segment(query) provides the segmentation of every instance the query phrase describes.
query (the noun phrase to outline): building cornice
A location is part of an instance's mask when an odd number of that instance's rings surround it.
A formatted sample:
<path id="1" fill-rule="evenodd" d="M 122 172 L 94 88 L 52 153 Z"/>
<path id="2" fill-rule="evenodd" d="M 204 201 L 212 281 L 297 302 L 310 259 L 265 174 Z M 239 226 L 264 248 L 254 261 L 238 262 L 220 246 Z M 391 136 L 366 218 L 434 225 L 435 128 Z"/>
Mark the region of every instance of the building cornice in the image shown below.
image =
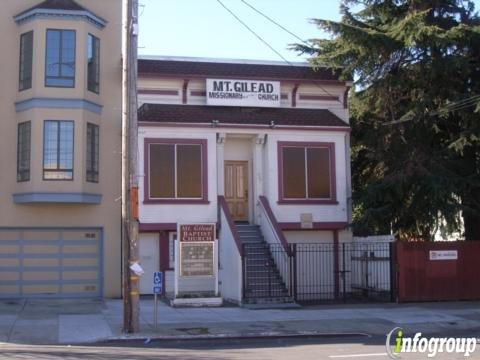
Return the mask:
<path id="1" fill-rule="evenodd" d="M 106 20 L 94 14 L 87 10 L 74 10 L 52 9 L 47 9 L 35 8 L 15 16 L 14 17 L 15 22 L 20 25 L 21 24 L 38 19 L 55 19 L 66 20 L 85 21 L 95 26 L 100 29 L 104 29 L 107 24 Z"/>
<path id="2" fill-rule="evenodd" d="M 103 106 L 87 100 L 83 99 L 54 98 L 36 97 L 25 100 L 19 101 L 15 103 L 15 108 L 17 113 L 35 108 L 58 109 L 79 109 L 88 111 L 101 116 Z"/>
<path id="3" fill-rule="evenodd" d="M 30 192 L 28 193 L 17 193 L 12 195 L 13 201 L 16 204 L 52 203 L 82 204 L 88 204 L 97 205 L 101 203 L 102 198 L 102 194 L 82 193 L 72 193 L 50 192 Z"/>

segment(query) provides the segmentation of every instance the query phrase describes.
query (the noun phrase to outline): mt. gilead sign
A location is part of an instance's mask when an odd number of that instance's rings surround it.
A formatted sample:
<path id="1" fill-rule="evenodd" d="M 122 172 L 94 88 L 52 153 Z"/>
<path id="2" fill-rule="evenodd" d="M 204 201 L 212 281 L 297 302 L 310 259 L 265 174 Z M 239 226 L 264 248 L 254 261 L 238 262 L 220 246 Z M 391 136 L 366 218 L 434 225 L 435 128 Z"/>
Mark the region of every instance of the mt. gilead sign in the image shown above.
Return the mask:
<path id="1" fill-rule="evenodd" d="M 281 94 L 280 91 L 280 82 L 276 81 L 237 80 L 227 79 L 206 79 L 206 89 L 207 105 L 226 106 L 264 107 L 280 107 Z"/>

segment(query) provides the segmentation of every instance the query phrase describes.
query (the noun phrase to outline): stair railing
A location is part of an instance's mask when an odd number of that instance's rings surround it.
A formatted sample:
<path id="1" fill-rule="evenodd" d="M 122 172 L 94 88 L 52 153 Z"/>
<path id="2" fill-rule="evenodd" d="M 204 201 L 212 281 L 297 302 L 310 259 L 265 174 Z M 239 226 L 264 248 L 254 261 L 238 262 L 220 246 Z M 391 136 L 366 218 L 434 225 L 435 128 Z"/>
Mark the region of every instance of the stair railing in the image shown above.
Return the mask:
<path id="1" fill-rule="evenodd" d="M 221 212 L 222 210 L 224 214 L 227 221 L 227 223 L 231 232 L 240 256 L 243 257 L 244 253 L 242 243 L 236 226 L 225 198 L 224 196 L 220 195 L 219 197 L 218 195 L 219 211 L 219 221 L 221 217 L 220 211 Z M 221 224 L 221 221 L 218 222 Z"/>
<path id="2" fill-rule="evenodd" d="M 270 247 L 273 259 L 278 270 L 284 282 L 288 289 L 290 296 L 294 296 L 295 292 L 296 275 L 295 254 L 294 247 L 290 247 L 274 215 L 267 198 L 264 196 L 260 196 L 259 201 L 261 212 L 261 226 L 263 234 Z"/>
<path id="3" fill-rule="evenodd" d="M 218 216 L 221 262 L 223 269 L 222 273 L 226 277 L 221 279 L 224 296 L 228 299 L 240 302 L 243 300 L 245 292 L 245 268 L 244 249 L 236 226 L 234 222 L 229 208 L 224 196 L 218 196 Z M 237 279 L 236 281 L 231 279 Z"/>

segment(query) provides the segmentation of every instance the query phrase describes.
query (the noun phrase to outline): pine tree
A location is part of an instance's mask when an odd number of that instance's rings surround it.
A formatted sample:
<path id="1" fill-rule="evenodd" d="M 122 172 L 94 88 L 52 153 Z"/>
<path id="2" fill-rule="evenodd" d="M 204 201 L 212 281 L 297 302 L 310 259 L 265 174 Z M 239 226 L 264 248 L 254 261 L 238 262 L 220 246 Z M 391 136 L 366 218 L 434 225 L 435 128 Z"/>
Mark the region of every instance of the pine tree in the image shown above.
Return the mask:
<path id="1" fill-rule="evenodd" d="M 355 90 L 351 95 L 350 103 L 352 134 L 352 167 L 354 194 L 354 224 L 356 234 L 393 232 L 401 238 L 430 239 L 440 226 L 448 232 L 458 231 L 464 222 L 466 240 L 480 240 L 480 19 L 471 0 L 343 0 L 341 4 L 342 21 L 313 20 L 321 29 L 330 33 L 331 39 L 311 39 L 311 46 L 297 44 L 293 46 L 297 51 L 312 54 L 312 66 L 328 66 L 334 69 L 341 68 L 345 78 L 355 78 Z"/>

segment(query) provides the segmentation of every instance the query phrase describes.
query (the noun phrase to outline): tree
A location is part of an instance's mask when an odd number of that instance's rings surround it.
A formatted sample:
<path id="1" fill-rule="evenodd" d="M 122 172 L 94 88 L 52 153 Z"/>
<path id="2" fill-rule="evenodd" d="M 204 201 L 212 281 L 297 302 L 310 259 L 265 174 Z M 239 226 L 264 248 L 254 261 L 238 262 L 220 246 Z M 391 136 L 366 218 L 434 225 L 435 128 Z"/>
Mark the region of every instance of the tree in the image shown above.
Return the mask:
<path id="1" fill-rule="evenodd" d="M 439 227 L 444 227 L 449 232 L 458 231 L 464 223 L 466 240 L 480 240 L 480 32 L 480 19 L 471 0 L 343 0 L 341 4 L 342 20 L 338 22 L 317 19 L 312 21 L 331 35 L 331 39 L 313 39 L 308 45 L 296 44 L 292 48 L 311 55 L 312 66 L 327 66 L 333 69 L 341 68 L 344 78 L 354 77 L 356 90 L 350 96 L 352 135 L 352 156 L 354 199 L 354 230 L 357 234 L 393 232 L 402 238 L 430 239 Z"/>

